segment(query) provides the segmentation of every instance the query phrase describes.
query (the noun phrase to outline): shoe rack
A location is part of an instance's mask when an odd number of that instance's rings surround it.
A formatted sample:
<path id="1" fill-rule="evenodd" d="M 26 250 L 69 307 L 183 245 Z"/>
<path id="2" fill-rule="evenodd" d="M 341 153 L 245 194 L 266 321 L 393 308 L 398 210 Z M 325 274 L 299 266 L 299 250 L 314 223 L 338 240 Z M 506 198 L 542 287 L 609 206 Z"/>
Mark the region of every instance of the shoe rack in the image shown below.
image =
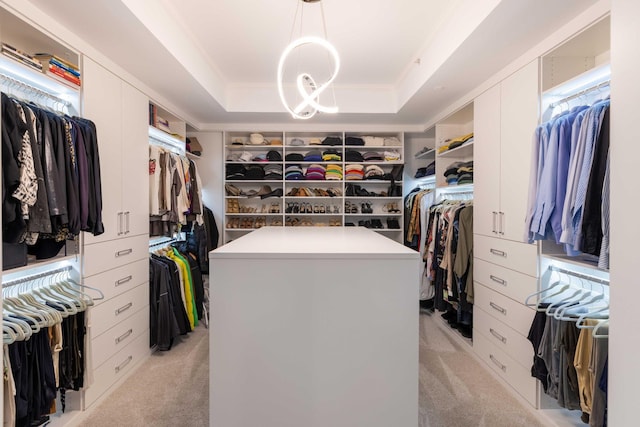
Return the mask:
<path id="1" fill-rule="evenodd" d="M 402 173 L 398 174 L 404 163 L 403 134 L 398 132 L 264 132 L 252 131 L 224 133 L 225 189 L 224 243 L 229 242 L 251 231 L 264 226 L 365 227 L 370 228 L 398 242 L 402 242 L 403 207 L 402 188 Z M 318 164 L 321 168 L 341 171 L 341 176 L 327 174 L 331 179 L 306 179 L 309 169 Z M 347 166 L 375 175 L 375 179 L 354 179 L 353 174 L 347 174 Z M 338 138 L 340 143 L 336 145 L 321 144 L 327 138 Z M 366 141 L 367 145 L 345 145 L 354 142 L 353 137 Z M 319 161 L 312 154 L 333 154 Z M 287 171 L 298 171 L 293 174 L 296 179 L 287 179 Z M 400 178 L 391 180 L 392 171 Z M 390 196 L 392 183 L 397 186 Z"/>

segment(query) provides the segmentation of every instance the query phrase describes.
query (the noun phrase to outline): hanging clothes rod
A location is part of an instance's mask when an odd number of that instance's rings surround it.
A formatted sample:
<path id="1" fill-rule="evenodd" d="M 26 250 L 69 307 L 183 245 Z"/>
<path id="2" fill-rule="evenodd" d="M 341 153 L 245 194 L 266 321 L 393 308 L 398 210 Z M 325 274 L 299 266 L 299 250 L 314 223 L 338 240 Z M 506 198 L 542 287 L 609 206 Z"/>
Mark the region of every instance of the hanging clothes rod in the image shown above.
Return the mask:
<path id="1" fill-rule="evenodd" d="M 580 273 L 570 270 L 554 266 L 549 266 L 549 270 L 554 272 L 563 273 L 574 277 L 591 281 L 605 285 L 609 285 L 609 279 L 600 278 L 593 276 Z"/>
<path id="2" fill-rule="evenodd" d="M 610 86 L 610 79 L 602 82 L 582 90 L 574 94 L 568 96 L 562 99 L 555 101 L 549 105 L 552 108 L 569 101 L 580 97 L 590 92 L 604 88 Z"/>
<path id="3" fill-rule="evenodd" d="M 176 138 L 171 135 L 156 128 L 152 126 L 149 126 L 149 142 L 159 146 L 165 148 L 182 156 L 186 156 L 186 143 Z"/>
<path id="4" fill-rule="evenodd" d="M 24 92 L 29 92 L 36 95 L 36 96 L 49 98 L 55 102 L 67 107 L 71 105 L 70 101 L 63 99 L 53 94 L 31 85 L 25 82 L 21 81 L 0 72 L 0 79 L 2 82 L 7 84 L 8 88 L 17 88 Z"/>
<path id="5" fill-rule="evenodd" d="M 15 285 L 32 281 L 41 278 L 51 276 L 55 274 L 64 272 L 68 272 L 72 270 L 72 266 L 67 266 L 59 268 L 50 270 L 40 273 L 28 276 L 13 280 L 7 282 L 2 284 L 2 289 L 7 288 Z"/>
<path id="6" fill-rule="evenodd" d="M 171 239 L 164 240 L 160 242 L 151 243 L 149 244 L 149 248 L 151 248 L 157 246 L 162 246 L 166 245 L 179 241 L 179 239 L 175 238 L 169 238 Z"/>

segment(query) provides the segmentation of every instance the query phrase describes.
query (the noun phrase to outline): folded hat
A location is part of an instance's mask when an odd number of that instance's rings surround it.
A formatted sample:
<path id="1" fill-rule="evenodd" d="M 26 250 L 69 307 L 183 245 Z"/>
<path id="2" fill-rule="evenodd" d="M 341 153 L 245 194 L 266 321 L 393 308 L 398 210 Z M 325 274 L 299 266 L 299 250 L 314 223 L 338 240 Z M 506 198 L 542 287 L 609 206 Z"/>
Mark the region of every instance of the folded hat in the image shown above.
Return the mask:
<path id="1" fill-rule="evenodd" d="M 396 137 L 385 137 L 384 140 L 384 145 L 387 146 L 400 146 L 402 145 L 400 140 Z"/>
<path id="2" fill-rule="evenodd" d="M 321 139 L 319 138 L 310 138 L 309 143 L 309 145 L 321 145 L 322 143 Z"/>
<path id="3" fill-rule="evenodd" d="M 282 140 L 278 138 L 273 138 L 275 139 L 271 139 L 269 142 L 270 145 L 282 145 Z"/>
<path id="4" fill-rule="evenodd" d="M 282 161 L 282 156 L 280 152 L 275 150 L 270 150 L 266 155 L 267 159 L 270 161 Z"/>
<path id="5" fill-rule="evenodd" d="M 337 137 L 333 137 L 329 136 L 330 137 L 326 137 L 322 142 L 322 145 L 327 145 L 331 146 L 340 145 L 342 144 L 342 142 L 341 138 Z"/>
<path id="6" fill-rule="evenodd" d="M 263 135 L 258 133 L 252 133 L 254 134 L 250 134 L 250 143 L 254 145 L 257 145 L 264 144 L 265 140 Z"/>
<path id="7" fill-rule="evenodd" d="M 246 151 L 243 151 L 240 155 L 239 157 L 239 161 L 247 162 L 251 161 L 253 157 L 251 153 Z"/>
<path id="8" fill-rule="evenodd" d="M 362 146 L 364 145 L 364 141 L 362 138 L 358 137 L 347 136 L 345 141 L 345 145 L 354 146 Z"/>
<path id="9" fill-rule="evenodd" d="M 285 156 L 285 160 L 288 161 L 304 161 L 304 157 L 302 154 L 298 153 L 290 153 Z"/>
<path id="10" fill-rule="evenodd" d="M 304 141 L 302 139 L 298 138 L 293 138 L 290 142 L 289 144 L 292 146 L 300 146 L 304 145 Z"/>

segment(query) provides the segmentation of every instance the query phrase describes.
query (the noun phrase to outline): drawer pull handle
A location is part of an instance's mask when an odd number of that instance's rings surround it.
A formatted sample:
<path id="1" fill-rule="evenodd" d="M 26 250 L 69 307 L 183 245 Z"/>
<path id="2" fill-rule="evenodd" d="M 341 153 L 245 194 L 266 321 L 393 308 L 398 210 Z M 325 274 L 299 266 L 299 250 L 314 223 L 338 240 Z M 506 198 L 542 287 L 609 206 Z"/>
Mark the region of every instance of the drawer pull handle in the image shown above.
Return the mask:
<path id="1" fill-rule="evenodd" d="M 131 355 L 119 365 L 115 367 L 115 371 L 116 375 L 120 371 L 128 364 L 132 361 L 133 357 Z"/>
<path id="2" fill-rule="evenodd" d="M 134 303 L 130 302 L 129 303 L 115 310 L 115 314 L 118 315 L 126 311 L 132 307 Z"/>
<path id="3" fill-rule="evenodd" d="M 491 361 L 503 371 L 506 372 L 507 367 L 503 364 L 498 361 L 491 353 L 490 356 Z"/>
<path id="4" fill-rule="evenodd" d="M 506 282 L 505 280 L 493 275 L 490 275 L 490 279 L 497 283 L 501 284 L 502 285 L 506 286 Z"/>
<path id="5" fill-rule="evenodd" d="M 503 336 L 497 332 L 492 328 L 490 328 L 490 333 L 495 337 L 501 341 L 502 343 L 506 344 L 507 339 Z"/>
<path id="6" fill-rule="evenodd" d="M 130 254 L 134 251 L 131 249 L 126 249 L 124 250 L 123 250 L 116 252 L 116 257 L 118 257 Z"/>
<path id="7" fill-rule="evenodd" d="M 115 339 L 115 343 L 118 344 L 125 339 L 131 335 L 133 331 L 134 330 L 130 329 L 122 335 L 118 337 Z"/>
<path id="8" fill-rule="evenodd" d="M 506 315 L 506 309 L 503 308 L 496 304 L 492 302 L 490 302 L 490 306 L 495 310 L 498 311 L 504 315 Z"/>
<path id="9" fill-rule="evenodd" d="M 505 257 L 507 256 L 506 252 L 495 249 L 490 249 L 490 252 L 495 255 L 496 255 L 507 258 Z"/>
<path id="10" fill-rule="evenodd" d="M 130 275 L 128 276 L 118 280 L 115 282 L 115 286 L 118 286 L 128 282 L 132 280 L 132 275 Z"/>

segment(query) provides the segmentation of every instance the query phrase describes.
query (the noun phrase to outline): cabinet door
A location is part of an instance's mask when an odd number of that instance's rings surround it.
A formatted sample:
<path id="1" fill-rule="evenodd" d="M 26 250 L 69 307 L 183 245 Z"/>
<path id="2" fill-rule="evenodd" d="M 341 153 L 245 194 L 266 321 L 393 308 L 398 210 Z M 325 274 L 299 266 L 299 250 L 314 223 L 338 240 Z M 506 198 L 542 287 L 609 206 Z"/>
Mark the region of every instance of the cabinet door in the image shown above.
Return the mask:
<path id="1" fill-rule="evenodd" d="M 122 181 L 123 188 L 122 193 L 122 208 L 124 215 L 124 226 L 125 234 L 129 236 L 143 234 L 148 235 L 149 213 L 149 207 L 148 138 L 148 110 L 149 100 L 144 94 L 123 81 L 122 86 L 122 166 L 123 170 Z"/>
<path id="2" fill-rule="evenodd" d="M 85 56 L 83 63 L 83 115 L 96 123 L 101 172 L 101 179 L 103 206 L 102 213 L 105 232 L 99 236 L 94 236 L 89 233 L 84 233 L 85 243 L 90 244 L 117 238 L 120 226 L 121 196 L 122 183 L 121 140 L 122 135 L 121 116 L 121 80 L 116 76 Z"/>
<path id="3" fill-rule="evenodd" d="M 523 241 L 524 235 L 524 223 L 526 215 L 532 140 L 532 136 L 538 121 L 538 105 L 539 83 L 538 61 L 536 60 L 521 69 L 502 82 L 501 101 L 501 160 L 500 203 L 502 236 L 510 240 Z"/>
<path id="4" fill-rule="evenodd" d="M 474 233 L 490 236 L 496 236 L 498 231 L 499 190 L 500 186 L 500 91 L 500 85 L 496 85 L 476 98 L 474 102 Z"/>

